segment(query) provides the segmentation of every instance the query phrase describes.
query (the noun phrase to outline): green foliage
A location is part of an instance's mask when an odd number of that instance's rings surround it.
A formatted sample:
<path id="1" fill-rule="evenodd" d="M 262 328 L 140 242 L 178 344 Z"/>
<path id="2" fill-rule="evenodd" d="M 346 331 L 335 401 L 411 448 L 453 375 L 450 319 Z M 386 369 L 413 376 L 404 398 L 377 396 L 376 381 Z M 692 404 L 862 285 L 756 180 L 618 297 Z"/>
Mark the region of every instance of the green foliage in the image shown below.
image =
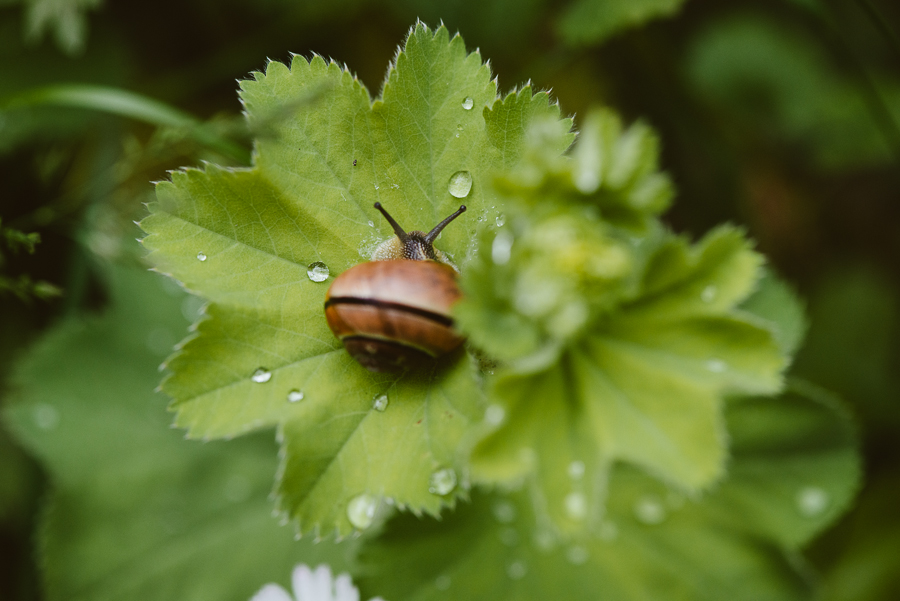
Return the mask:
<path id="1" fill-rule="evenodd" d="M 501 362 L 490 396 L 496 404 L 488 414 L 490 430 L 475 446 L 472 458 L 473 478 L 485 483 L 532 480 L 536 506 L 560 528 L 572 534 L 598 528 L 613 462 L 624 461 L 640 466 L 686 492 L 703 490 L 723 474 L 727 445 L 720 419 L 725 393 L 771 393 L 779 391 L 784 359 L 771 321 L 735 309 L 756 287 L 761 261 L 739 231 L 725 227 L 712 232 L 696 246 L 661 229 L 653 216 L 664 208 L 671 192 L 669 181 L 656 172 L 656 140 L 639 124 L 622 133 L 618 121 L 603 112 L 588 120 L 590 128 L 572 151 L 572 160 L 551 165 L 546 177 L 512 176 L 498 182 L 507 195 L 509 224 L 481 236 L 484 249 L 462 274 L 465 296 L 456 314 L 475 345 Z M 588 484 L 576 499 L 564 484 L 573 463 L 586 470 Z M 787 328 L 802 311 L 788 307 Z M 541 149 L 544 138 L 535 135 L 534 145 Z M 652 189 L 653 195 L 634 192 Z"/>
<path id="2" fill-rule="evenodd" d="M 311 546 L 310 541 L 295 543 L 292 531 L 275 523 L 267 497 L 275 469 L 275 446 L 260 436 L 226 445 L 190 443 L 168 427 L 163 396 L 153 393 L 158 381 L 157 365 L 187 326 L 180 310 L 186 295 L 162 286 L 159 277 L 135 269 L 115 268 L 110 271 L 113 305 L 100 317 L 67 319 L 45 337 L 16 369 L 17 400 L 6 409 L 7 422 L 22 442 L 48 469 L 52 485 L 39 525 L 44 584 L 48 600 L 109 599 L 157 600 L 179 598 L 244 601 L 266 581 L 285 581 L 294 562 L 328 561 L 339 570 L 342 550 L 332 545 Z"/>
<path id="3" fill-rule="evenodd" d="M 805 149 L 820 168 L 848 168 L 885 163 L 891 159 L 890 132 L 873 114 L 863 88 L 852 78 L 840 72 L 820 46 L 801 30 L 783 25 L 762 16 L 740 15 L 728 17 L 708 27 L 703 35 L 696 37 L 687 60 L 688 77 L 694 88 L 719 110 L 732 112 L 734 120 L 753 132 L 750 140 L 767 135 L 782 144 L 786 142 Z M 900 80 L 882 79 L 877 92 L 892 109 L 894 122 L 900 119 Z"/>
<path id="4" fill-rule="evenodd" d="M 389 73 L 381 97 L 372 102 L 366 89 L 347 71 L 320 58 L 295 57 L 290 67 L 274 62 L 241 87 L 250 126 L 267 123 L 275 134 L 257 141 L 254 169 L 229 171 L 215 167 L 178 173 L 158 187 L 158 201 L 141 225 L 149 235 L 143 241 L 152 262 L 212 301 L 194 336 L 168 364 L 173 373 L 162 385 L 178 413 L 177 422 L 195 438 L 227 437 L 278 424 L 284 457 L 278 491 L 282 507 L 308 529 L 351 531 L 347 511 L 353 498 L 370 495 L 434 514 L 465 487 L 445 496 L 429 492 L 430 474 L 452 468 L 462 481 L 465 465 L 457 450 L 467 423 L 479 417 L 483 401 L 469 361 L 457 355 L 437 370 L 398 377 L 369 374 L 350 358 L 327 328 L 321 307 L 330 279 L 316 283 L 306 274 L 309 264 L 323 262 L 333 276 L 368 258 L 374 245 L 392 233 L 370 205 L 377 199 L 408 229 L 431 227 L 459 205 L 447 188 L 452 174 L 467 170 L 474 183 L 465 200 L 471 216 L 443 232 L 438 246 L 462 267 L 470 257 L 473 222 L 497 214 L 487 183 L 490 171 L 517 162 L 527 125 L 537 117 L 558 118 L 558 109 L 528 87 L 501 100 L 478 54 L 466 54 L 462 39 L 417 25 Z M 570 141 L 568 120 L 557 120 L 561 152 Z M 373 399 L 387 393 L 390 408 L 382 413 L 373 409 Z M 270 375 L 261 383 L 251 378 L 259 369 Z M 289 402 L 290 392 L 302 393 L 303 401 Z M 290 119 L 270 120 L 288 110 Z"/>
<path id="5" fill-rule="evenodd" d="M 558 27 L 562 37 L 570 44 L 581 44 L 598 43 L 624 31 L 640 26 L 651 20 L 672 16 L 679 11 L 685 0 L 575 0 L 561 16 Z"/>
<path id="6" fill-rule="evenodd" d="M 734 449 L 728 478 L 707 496 L 693 498 L 674 493 L 642 473 L 622 465 L 615 469 L 611 481 L 607 509 L 597 531 L 574 543 L 556 538 L 526 494 L 481 496 L 442 521 L 424 523 L 404 515 L 389 523 L 384 536 L 363 550 L 362 560 L 371 576 L 363 584 L 389 598 L 414 600 L 461 599 L 555 599 L 564 591 L 566 600 L 606 598 L 612 601 L 640 599 L 807 599 L 811 586 L 792 553 L 839 514 L 852 497 L 859 475 L 853 430 L 841 408 L 829 397 L 801 383 L 779 398 L 762 397 L 735 399 L 724 413 Z M 579 488 L 587 474 L 569 471 L 567 489 Z"/>
<path id="7" fill-rule="evenodd" d="M 59 296 L 62 292 L 58 287 L 46 281 L 40 280 L 35 281 L 29 274 L 20 274 L 16 276 L 8 276 L 0 271 L 0 296 L 8 293 L 14 295 L 24 302 L 28 302 L 34 298 L 45 300 Z M 15 255 L 23 251 L 29 254 L 34 254 L 36 245 L 40 243 L 40 234 L 36 232 L 25 233 L 14 228 L 4 227 L 0 219 L 0 269 L 5 269 L 7 261 L 4 251 L 4 247 Z"/>
<path id="8" fill-rule="evenodd" d="M 25 10 L 25 37 L 32 42 L 37 42 L 49 31 L 60 49 L 69 54 L 80 54 L 85 48 L 88 27 L 86 13 L 100 6 L 102 0 L 21 0 Z"/>

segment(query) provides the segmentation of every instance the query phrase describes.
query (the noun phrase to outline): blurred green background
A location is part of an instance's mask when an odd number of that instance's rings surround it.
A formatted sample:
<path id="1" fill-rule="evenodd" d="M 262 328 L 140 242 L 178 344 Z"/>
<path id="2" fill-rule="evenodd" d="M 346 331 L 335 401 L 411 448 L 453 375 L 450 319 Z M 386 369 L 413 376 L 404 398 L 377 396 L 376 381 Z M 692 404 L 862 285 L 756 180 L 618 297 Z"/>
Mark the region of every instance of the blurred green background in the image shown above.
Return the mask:
<path id="1" fill-rule="evenodd" d="M 530 79 L 537 88 L 551 88 L 564 113 L 581 115 L 598 103 L 616 108 L 629 120 L 643 118 L 662 134 L 664 163 L 680 192 L 666 219 L 674 229 L 698 236 L 723 220 L 745 225 L 771 263 L 807 300 L 811 327 L 794 372 L 841 394 L 856 415 L 864 443 L 866 479 L 854 508 L 808 550 L 828 600 L 900 600 L 900 323 L 900 4 L 892 0 L 447 0 L 335 0 L 328 2 L 277 0 L 165 0 L 149 3 L 90 0 L 0 0 L 0 404 L 18 395 L 21 382 L 10 375 L 39 335 L 66 316 L 97 316 L 116 294 L 139 293 L 134 287 L 112 293 L 107 278 L 110 263 L 140 266 L 139 230 L 133 224 L 153 197 L 152 181 L 167 178 L 166 171 L 205 160 L 236 166 L 248 162 L 250 133 L 244 128 L 234 82 L 271 61 L 314 52 L 346 64 L 376 95 L 395 50 L 416 18 L 462 33 L 470 50 L 480 47 L 505 91 Z M 37 460 L 28 436 L 0 429 L 0 599 L 58 598 L 40 584 L 42 536 L 34 535 L 45 501 L 58 481 L 51 461 Z M 50 374 L 78 347 L 62 344 L 33 360 Z M 186 331 L 184 321 L 149 344 L 157 362 Z M 157 421 L 165 422 L 164 399 L 156 395 Z M 179 300 L 183 314 L 189 320 L 197 309 Z"/>

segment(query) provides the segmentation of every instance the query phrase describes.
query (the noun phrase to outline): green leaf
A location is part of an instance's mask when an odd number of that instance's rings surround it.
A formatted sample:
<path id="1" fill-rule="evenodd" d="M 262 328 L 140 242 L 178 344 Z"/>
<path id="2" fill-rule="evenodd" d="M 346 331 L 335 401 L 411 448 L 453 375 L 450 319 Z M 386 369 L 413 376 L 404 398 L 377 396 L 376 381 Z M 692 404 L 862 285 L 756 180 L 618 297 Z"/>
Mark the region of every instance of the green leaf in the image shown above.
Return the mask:
<path id="1" fill-rule="evenodd" d="M 85 14 L 88 10 L 95 9 L 101 4 L 101 0 L 22 0 L 25 6 L 26 28 L 26 37 L 34 41 L 41 39 L 46 31 L 50 30 L 59 48 L 69 54 L 80 54 L 83 50 L 86 43 L 87 33 L 87 20 Z"/>
<path id="2" fill-rule="evenodd" d="M 739 600 L 797 600 L 809 598 L 811 587 L 795 550 L 842 512 L 855 491 L 860 476 L 852 424 L 830 398 L 803 389 L 775 398 L 746 398 L 730 404 L 725 416 L 734 444 L 730 475 L 715 491 L 696 499 L 680 495 L 632 468 L 620 465 L 613 473 L 606 512 L 596 532 L 574 543 L 555 537 L 525 494 L 473 496 L 473 501 L 439 522 L 417 520 L 404 515 L 389 523 L 384 535 L 363 547 L 364 588 L 392 598 L 416 601 L 451 599 L 577 600 L 602 598 L 611 601 L 646 599 Z M 564 485 L 567 490 L 577 490 L 587 473 L 573 472 Z"/>
<path id="3" fill-rule="evenodd" d="M 567 43 L 575 45 L 600 43 L 625 30 L 638 27 L 652 20 L 675 15 L 680 9 L 685 0 L 575 0 L 563 13 L 558 23 L 558 30 Z"/>
<path id="4" fill-rule="evenodd" d="M 523 357 L 505 356 L 508 362 L 491 387 L 491 398 L 498 406 L 488 413 L 491 429 L 475 447 L 472 456 L 473 477 L 480 482 L 531 480 L 536 504 L 560 529 L 575 536 L 599 525 L 608 486 L 608 472 L 616 460 L 635 464 L 676 487 L 696 493 L 722 476 L 727 443 L 722 424 L 723 396 L 735 393 L 765 394 L 779 391 L 785 361 L 768 322 L 734 308 L 750 294 L 757 280 L 760 260 L 737 229 L 719 228 L 692 248 L 683 238 L 668 236 L 644 244 L 656 248 L 633 251 L 636 258 L 645 253 L 636 290 L 624 293 L 567 340 L 552 339 L 552 324 L 540 347 Z M 474 322 L 488 329 L 475 336 L 470 316 L 479 312 L 484 298 L 491 316 L 497 313 L 496 289 L 486 290 L 464 276 L 466 295 L 459 320 L 476 342 L 503 335 L 505 321 L 497 317 Z M 515 241 L 509 262 L 488 268 L 484 258 L 480 267 L 490 272 L 498 283 L 517 278 L 516 270 L 528 270 L 518 259 Z M 575 500 L 562 484 L 573 465 L 587 474 L 581 498 Z M 504 311 L 527 323 L 535 318 L 521 310 L 522 299 L 514 297 L 519 287 L 509 286 Z"/>
<path id="5" fill-rule="evenodd" d="M 808 321 L 805 315 L 803 304 L 789 285 L 775 275 L 769 270 L 764 270 L 763 275 L 755 292 L 741 304 L 740 309 L 766 320 L 772 324 L 773 332 L 785 355 L 789 357 L 793 356 L 800 346 L 808 329 Z"/>
<path id="6" fill-rule="evenodd" d="M 101 317 L 67 320 L 48 334 L 20 364 L 13 377 L 20 394 L 6 413 L 7 422 L 25 446 L 44 464 L 53 486 L 39 525 L 45 591 L 49 600 L 156 600 L 180 598 L 245 601 L 267 581 L 286 581 L 294 563 L 327 561 L 340 570 L 342 549 L 333 545 L 312 546 L 311 541 L 295 542 L 291 529 L 277 525 L 267 499 L 275 469 L 275 447 L 264 435 L 231 444 L 187 442 L 168 427 L 164 397 L 153 392 L 158 380 L 157 364 L 187 325 L 178 310 L 185 300 L 181 292 L 161 288 L 162 280 L 143 271 L 117 268 L 111 271 L 112 305 Z"/>
<path id="7" fill-rule="evenodd" d="M 436 245 L 462 267 L 468 262 L 476 223 L 500 212 L 487 182 L 494 169 L 512 166 L 521 158 L 528 124 L 540 118 L 552 118 L 561 137 L 570 140 L 571 120 L 562 120 L 545 93 L 533 94 L 529 86 L 501 100 L 478 53 L 467 54 L 462 40 L 442 27 L 433 32 L 418 24 L 390 70 L 381 97 L 372 102 L 367 90 L 346 70 L 315 55 L 310 61 L 296 56 L 290 67 L 274 62 L 241 86 L 250 127 L 270 126 L 273 134 L 257 140 L 253 169 L 229 171 L 216 166 L 176 173 L 157 188 L 158 201 L 142 224 L 150 261 L 211 301 L 195 335 L 167 365 L 173 374 L 162 384 L 178 413 L 177 422 L 193 437 L 229 437 L 276 424 L 283 439 L 282 479 L 278 487 L 280 505 L 308 530 L 350 532 L 349 503 L 362 494 L 387 498 L 399 505 L 434 514 L 465 490 L 464 459 L 457 451 L 468 422 L 481 416 L 483 400 L 474 372 L 461 352 L 446 359 L 434 370 L 397 377 L 369 373 L 350 358 L 327 328 L 322 307 L 330 279 L 314 283 L 307 274 L 308 265 L 322 261 L 333 276 L 370 257 L 375 245 L 393 232 L 371 205 L 379 200 L 406 229 L 429 229 L 460 205 L 448 189 L 450 177 L 466 170 L 474 182 L 464 201 L 470 211 L 445 231 Z M 452 468 L 461 483 L 448 496 L 429 493 L 430 474 Z M 373 410 L 373 400 L 387 393 L 390 404 L 384 413 Z M 250 378 L 260 369 L 272 375 L 262 384 Z"/>

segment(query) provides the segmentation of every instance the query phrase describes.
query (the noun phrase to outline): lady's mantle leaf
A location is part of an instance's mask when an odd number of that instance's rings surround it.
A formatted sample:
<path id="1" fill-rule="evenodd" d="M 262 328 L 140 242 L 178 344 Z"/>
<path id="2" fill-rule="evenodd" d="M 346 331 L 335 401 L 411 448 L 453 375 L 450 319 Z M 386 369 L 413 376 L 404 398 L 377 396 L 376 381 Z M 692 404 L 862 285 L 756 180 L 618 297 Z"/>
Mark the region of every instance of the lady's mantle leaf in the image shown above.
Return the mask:
<path id="1" fill-rule="evenodd" d="M 712 232 L 694 248 L 682 239 L 665 235 L 644 242 L 653 248 L 634 247 L 629 251 L 641 277 L 635 285 L 608 283 L 604 294 L 612 295 L 609 303 L 584 310 L 583 327 L 567 338 L 554 337 L 560 321 L 556 316 L 537 327 L 541 320 L 523 310 L 515 283 L 504 291 L 479 285 L 478 273 L 494 281 L 514 281 L 536 261 L 519 262 L 519 235 L 512 242 L 509 260 L 498 265 L 483 257 L 464 281 L 467 296 L 460 312 L 460 322 L 474 333 L 473 322 L 482 327 L 474 342 L 498 338 L 511 318 L 538 331 L 530 341 L 510 348 L 515 352 L 500 357 L 508 362 L 492 386 L 492 399 L 498 405 L 487 413 L 493 429 L 475 447 L 472 458 L 474 478 L 484 483 L 532 477 L 535 503 L 560 528 L 574 534 L 599 527 L 611 464 L 619 460 L 635 464 L 680 489 L 697 492 L 721 476 L 726 452 L 721 413 L 725 393 L 770 393 L 779 390 L 785 361 L 767 321 L 735 310 L 757 282 L 760 260 L 737 230 L 725 228 Z M 575 499 L 564 485 L 572 464 L 585 472 L 584 488 Z M 477 321 L 482 310 L 496 317 Z M 560 271 L 578 263 L 559 261 Z M 533 291 L 544 299 L 547 288 Z M 568 304 L 575 295 L 569 293 L 562 297 Z M 562 306 L 558 314 L 572 313 Z"/>
<path id="2" fill-rule="evenodd" d="M 736 600 L 808 600 L 811 586 L 792 554 L 843 511 L 855 491 L 860 474 L 852 425 L 833 400 L 802 386 L 778 398 L 743 398 L 729 405 L 725 415 L 734 450 L 729 478 L 708 496 L 695 500 L 667 491 L 663 485 L 631 468 L 620 466 L 614 470 L 605 517 L 591 536 L 571 544 L 554 536 L 524 494 L 475 496 L 471 506 L 462 506 L 442 521 L 424 523 L 404 515 L 391 522 L 383 536 L 364 548 L 362 559 L 369 578 L 362 581 L 363 592 L 378 591 L 386 597 L 416 601 L 453 599 L 542 600 L 550 599 L 628 601 L 649 599 Z M 585 472 L 571 469 L 561 485 L 573 495 L 584 487 Z"/>
<path id="3" fill-rule="evenodd" d="M 284 507 L 308 529 L 318 526 L 346 533 L 352 528 L 346 514 L 351 500 L 363 494 L 390 498 L 400 505 L 435 513 L 463 487 L 445 496 L 429 493 L 429 474 L 451 468 L 462 478 L 463 468 L 456 450 L 464 426 L 481 412 L 482 398 L 467 361 L 456 355 L 435 371 L 399 377 L 371 375 L 351 359 L 326 327 L 322 306 L 330 278 L 317 283 L 307 275 L 310 264 L 323 262 L 332 277 L 369 257 L 375 244 L 393 233 L 371 204 L 379 200 L 406 229 L 429 229 L 461 204 L 448 190 L 450 177 L 466 170 L 474 183 L 463 201 L 470 211 L 445 231 L 437 245 L 461 266 L 469 259 L 475 223 L 496 211 L 486 180 L 492 169 L 512 167 L 520 157 L 526 128 L 537 117 L 555 119 L 561 153 L 571 141 L 570 121 L 561 119 L 545 93 L 533 94 L 528 87 L 499 101 L 495 83 L 477 53 L 467 55 L 461 37 L 450 38 L 442 26 L 435 33 L 417 24 L 389 72 L 381 98 L 372 102 L 366 89 L 347 71 L 320 58 L 295 57 L 290 67 L 274 62 L 241 86 L 250 126 L 260 132 L 252 170 L 230 171 L 211 166 L 179 173 L 157 187 L 158 201 L 141 225 L 149 235 L 143 240 L 153 263 L 211 301 L 195 335 L 168 364 L 173 374 L 162 384 L 178 413 L 177 422 L 197 438 L 229 437 L 276 424 L 283 439 L 283 479 L 277 488 Z M 390 403 L 383 413 L 373 410 L 373 400 L 387 394 Z"/>
<path id="4" fill-rule="evenodd" d="M 177 290 L 164 290 L 160 278 L 144 271 L 119 268 L 111 270 L 112 306 L 101 318 L 65 320 L 38 344 L 13 373 L 18 393 L 5 415 L 12 431 L 45 466 L 53 486 L 39 524 L 44 591 L 48 601 L 157 601 L 179 599 L 202 601 L 246 601 L 259 586 L 269 580 L 283 581 L 296 561 L 340 563 L 344 549 L 295 541 L 291 529 L 277 526 L 267 498 L 275 469 L 274 444 L 257 436 L 233 444 L 188 442 L 168 427 L 164 397 L 153 392 L 158 382 L 158 364 L 187 326 L 179 310 L 186 296 Z"/>
<path id="5" fill-rule="evenodd" d="M 575 0 L 563 14 L 558 27 L 563 38 L 570 44 L 581 44 L 598 43 L 627 29 L 640 26 L 649 21 L 659 18 L 671 16 L 678 12 L 685 0 Z"/>

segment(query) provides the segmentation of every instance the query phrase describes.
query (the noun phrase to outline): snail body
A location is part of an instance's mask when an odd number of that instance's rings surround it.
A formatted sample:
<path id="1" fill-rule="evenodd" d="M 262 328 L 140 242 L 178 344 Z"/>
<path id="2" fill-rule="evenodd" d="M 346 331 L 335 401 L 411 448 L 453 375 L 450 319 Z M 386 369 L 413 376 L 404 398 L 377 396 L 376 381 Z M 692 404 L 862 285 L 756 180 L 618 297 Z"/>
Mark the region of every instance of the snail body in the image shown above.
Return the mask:
<path id="1" fill-rule="evenodd" d="M 416 366 L 454 350 L 465 340 L 453 327 L 451 307 L 461 296 L 457 281 L 457 271 L 440 251 L 433 248 L 433 242 L 442 229 L 465 210 L 465 205 L 426 234 L 418 231 L 405 232 L 377 202 L 374 207 L 381 211 L 398 235 L 377 247 L 371 261 L 354 266 L 337 277 L 326 294 L 325 315 L 330 328 L 357 361 L 371 371 L 398 371 Z"/>

